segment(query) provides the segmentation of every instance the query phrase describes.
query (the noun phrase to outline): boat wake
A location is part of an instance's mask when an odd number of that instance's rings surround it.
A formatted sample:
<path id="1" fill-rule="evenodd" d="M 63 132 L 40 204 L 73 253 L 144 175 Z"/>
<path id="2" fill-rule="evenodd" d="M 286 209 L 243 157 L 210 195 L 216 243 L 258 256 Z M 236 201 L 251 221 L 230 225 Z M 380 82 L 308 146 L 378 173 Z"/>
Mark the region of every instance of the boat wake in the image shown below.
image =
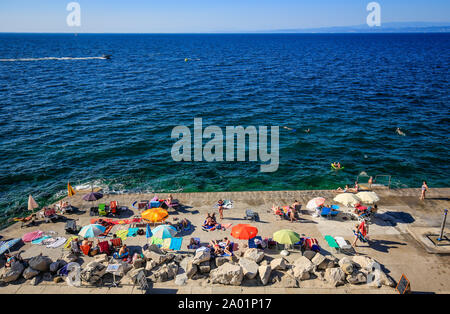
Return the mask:
<path id="1" fill-rule="evenodd" d="M 110 56 L 104 55 L 106 56 L 92 57 L 53 57 L 33 58 L 28 58 L 8 59 L 0 59 L 0 62 L 22 62 L 39 61 L 60 60 L 96 60 L 94 59 L 103 60 L 110 59 Z"/>

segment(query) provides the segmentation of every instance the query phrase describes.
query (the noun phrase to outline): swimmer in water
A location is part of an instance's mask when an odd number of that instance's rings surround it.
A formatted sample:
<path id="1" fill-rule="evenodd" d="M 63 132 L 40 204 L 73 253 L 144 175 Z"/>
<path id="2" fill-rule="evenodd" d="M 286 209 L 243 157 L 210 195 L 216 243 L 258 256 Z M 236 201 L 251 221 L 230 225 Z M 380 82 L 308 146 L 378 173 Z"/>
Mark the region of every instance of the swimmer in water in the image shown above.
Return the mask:
<path id="1" fill-rule="evenodd" d="M 309 128 L 305 130 L 305 133 L 310 133 L 310 129 Z"/>
<path id="2" fill-rule="evenodd" d="M 406 134 L 400 130 L 401 129 L 397 127 L 396 132 L 397 134 L 401 136 L 405 136 Z"/>
<path id="3" fill-rule="evenodd" d="M 295 129 L 290 128 L 286 126 L 283 127 L 283 128 L 288 130 L 291 131 L 295 131 Z"/>

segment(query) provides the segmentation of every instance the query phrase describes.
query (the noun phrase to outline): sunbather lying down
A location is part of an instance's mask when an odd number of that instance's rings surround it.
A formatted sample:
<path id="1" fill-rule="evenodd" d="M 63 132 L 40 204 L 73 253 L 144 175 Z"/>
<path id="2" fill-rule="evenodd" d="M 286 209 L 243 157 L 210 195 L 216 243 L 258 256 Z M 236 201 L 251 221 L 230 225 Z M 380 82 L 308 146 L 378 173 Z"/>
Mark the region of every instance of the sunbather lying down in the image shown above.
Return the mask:
<path id="1" fill-rule="evenodd" d="M 208 213 L 204 223 L 202 226 L 202 228 L 209 229 L 213 229 L 217 224 L 215 217 L 215 213 L 214 213 L 211 215 Z"/>
<path id="2" fill-rule="evenodd" d="M 231 242 L 226 238 L 223 239 L 225 240 L 219 242 L 211 239 L 210 244 L 214 250 L 214 254 L 220 256 L 225 255 L 223 254 L 232 255 L 232 254 L 229 249 L 230 245 Z"/>

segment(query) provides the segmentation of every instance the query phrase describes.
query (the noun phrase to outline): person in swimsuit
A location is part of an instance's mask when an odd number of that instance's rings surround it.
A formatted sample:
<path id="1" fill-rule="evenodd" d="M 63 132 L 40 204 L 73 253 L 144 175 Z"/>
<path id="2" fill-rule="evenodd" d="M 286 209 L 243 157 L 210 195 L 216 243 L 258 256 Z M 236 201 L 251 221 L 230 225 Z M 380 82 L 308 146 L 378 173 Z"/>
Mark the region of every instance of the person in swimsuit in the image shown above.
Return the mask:
<path id="1" fill-rule="evenodd" d="M 363 221 L 355 226 L 356 228 L 355 232 L 354 230 L 355 235 L 355 239 L 353 243 L 352 244 L 353 247 L 356 247 L 356 244 L 359 238 L 359 234 L 360 234 L 365 238 L 367 238 L 368 232 L 369 232 L 368 227 L 365 220 L 363 220 Z"/>
<path id="2" fill-rule="evenodd" d="M 423 183 L 421 189 L 421 193 L 420 200 L 422 200 L 422 202 L 425 198 L 426 190 L 427 192 L 428 188 L 426 181 L 423 181 Z"/>

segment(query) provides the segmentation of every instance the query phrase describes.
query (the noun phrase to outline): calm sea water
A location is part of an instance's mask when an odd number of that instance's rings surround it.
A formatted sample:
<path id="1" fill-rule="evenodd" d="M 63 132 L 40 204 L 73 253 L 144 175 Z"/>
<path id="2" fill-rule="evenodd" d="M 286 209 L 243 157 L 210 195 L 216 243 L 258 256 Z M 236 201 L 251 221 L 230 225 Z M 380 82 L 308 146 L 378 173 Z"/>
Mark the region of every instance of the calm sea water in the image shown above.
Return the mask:
<path id="1" fill-rule="evenodd" d="M 449 96 L 450 34 L 246 35 L 87 35 L 0 34 L 0 210 L 6 217 L 24 212 L 29 192 L 43 205 L 62 196 L 68 180 L 74 185 L 96 183 L 111 191 L 205 191 L 307 189 L 336 188 L 352 181 L 363 171 L 370 175 L 392 174 L 394 187 L 418 187 L 424 179 L 433 187 L 449 186 Z M 169 154 L 174 141 L 170 136 L 173 127 L 181 124 L 192 128 L 194 116 L 203 118 L 203 125 L 231 126 L 270 125 L 286 126 L 297 129 L 293 131 L 280 128 L 280 166 L 276 173 L 260 173 L 260 162 L 174 162 Z M 330 171 L 330 161 L 340 160 L 346 169 L 338 172 Z M 112 60 L 94 59 L 104 54 L 113 54 Z M 407 136 L 399 136 L 394 132 L 399 126 Z M 309 135 L 302 130 L 311 128 Z"/>

